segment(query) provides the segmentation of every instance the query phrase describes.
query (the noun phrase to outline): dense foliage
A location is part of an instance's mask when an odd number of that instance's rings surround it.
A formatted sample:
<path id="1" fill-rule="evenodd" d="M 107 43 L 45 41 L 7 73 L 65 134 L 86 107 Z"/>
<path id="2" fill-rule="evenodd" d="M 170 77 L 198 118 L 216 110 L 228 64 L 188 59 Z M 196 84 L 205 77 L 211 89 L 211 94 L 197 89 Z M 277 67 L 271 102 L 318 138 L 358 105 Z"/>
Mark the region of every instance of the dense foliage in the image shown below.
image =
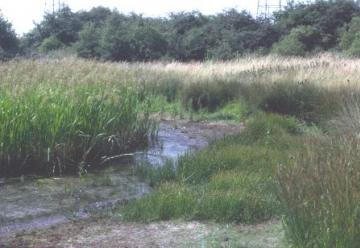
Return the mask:
<path id="1" fill-rule="evenodd" d="M 2 16 L 0 11 L 0 60 L 5 60 L 10 58 L 16 54 L 18 47 L 18 41 L 15 33 L 12 28 L 11 24 L 3 17 Z"/>
<path id="2" fill-rule="evenodd" d="M 66 6 L 54 13 L 46 13 L 42 21 L 36 25 L 34 29 L 21 37 L 21 51 L 24 55 L 45 54 L 53 50 L 65 49 L 81 57 L 115 61 L 148 61 L 165 59 L 186 61 L 212 59 L 229 59 L 249 53 L 256 53 L 265 54 L 270 52 L 282 55 L 301 56 L 321 51 L 334 50 L 344 51 L 349 54 L 356 56 L 360 55 L 359 29 L 360 8 L 357 1 L 349 1 L 334 0 L 330 1 L 317 1 L 312 4 L 290 4 L 283 10 L 275 13 L 271 19 L 255 18 L 248 13 L 230 9 L 216 15 L 204 15 L 198 12 L 185 12 L 173 13 L 165 18 L 153 18 L 145 17 L 133 13 L 128 15 L 123 14 L 118 11 L 102 7 L 97 7 L 87 11 L 74 12 Z M 18 50 L 17 39 L 8 22 L 0 17 L 0 53 L 2 58 L 12 57 Z"/>

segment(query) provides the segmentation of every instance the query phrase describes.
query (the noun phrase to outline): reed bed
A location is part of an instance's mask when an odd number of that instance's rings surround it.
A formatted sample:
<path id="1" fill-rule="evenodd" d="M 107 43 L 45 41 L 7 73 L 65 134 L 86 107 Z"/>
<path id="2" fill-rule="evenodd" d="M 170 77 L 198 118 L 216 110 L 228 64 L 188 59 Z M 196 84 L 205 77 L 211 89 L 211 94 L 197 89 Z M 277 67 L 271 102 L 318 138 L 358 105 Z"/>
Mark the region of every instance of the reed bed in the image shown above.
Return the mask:
<path id="1" fill-rule="evenodd" d="M 116 137 L 118 150 L 111 150 L 110 154 L 129 150 L 134 144 L 143 143 L 151 125 L 148 117 L 151 99 L 159 106 L 169 103 L 181 102 L 172 106 L 182 106 L 183 110 L 174 111 L 217 111 L 228 104 L 239 102 L 251 111 L 256 109 L 294 116 L 305 121 L 319 123 L 330 118 L 332 112 L 340 108 L 339 103 L 347 96 L 349 89 L 355 93 L 358 88 L 360 61 L 329 54 L 324 54 L 319 56 L 310 58 L 259 57 L 251 56 L 228 62 L 181 63 L 175 62 L 137 63 L 114 63 L 83 60 L 75 58 L 29 60 L 19 59 L 0 64 L 0 110 L 1 125 L 0 148 L 1 174 L 16 174 L 32 171 L 45 171 L 49 174 L 62 173 L 70 168 L 79 168 L 79 164 L 89 164 L 90 158 L 98 162 L 113 141 L 112 137 Z M 290 109 L 278 108 L 278 106 L 294 106 Z M 85 155 L 90 148 L 94 154 Z"/>
<path id="2" fill-rule="evenodd" d="M 139 101 L 137 91 L 127 84 L 116 84 L 115 80 L 111 81 L 106 80 L 108 73 L 105 69 L 102 74 L 96 71 L 106 67 L 100 66 L 91 70 L 93 64 L 82 61 L 70 63 L 66 62 L 19 61 L 1 65 L 0 121 L 0 175 L 13 176 L 32 173 L 48 175 L 60 175 L 68 173 L 84 173 L 91 167 L 102 164 L 108 157 L 131 151 L 147 144 L 148 137 L 154 130 L 154 124 L 149 117 L 149 103 L 145 100 Z"/>

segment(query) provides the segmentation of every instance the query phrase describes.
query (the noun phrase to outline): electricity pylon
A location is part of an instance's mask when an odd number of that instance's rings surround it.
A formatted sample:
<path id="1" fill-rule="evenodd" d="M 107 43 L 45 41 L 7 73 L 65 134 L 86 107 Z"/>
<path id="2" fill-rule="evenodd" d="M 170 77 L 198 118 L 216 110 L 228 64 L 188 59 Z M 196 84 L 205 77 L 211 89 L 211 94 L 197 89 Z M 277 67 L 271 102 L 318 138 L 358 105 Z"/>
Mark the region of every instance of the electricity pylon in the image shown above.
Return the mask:
<path id="1" fill-rule="evenodd" d="M 281 10 L 284 6 L 283 5 L 284 0 L 258 0 L 256 17 L 268 18 L 271 17 L 271 16 L 273 12 Z"/>
<path id="2" fill-rule="evenodd" d="M 63 0 L 45 0 L 45 12 L 48 12 L 46 13 L 52 12 L 53 14 L 57 11 L 61 10 L 65 5 L 65 1 Z"/>

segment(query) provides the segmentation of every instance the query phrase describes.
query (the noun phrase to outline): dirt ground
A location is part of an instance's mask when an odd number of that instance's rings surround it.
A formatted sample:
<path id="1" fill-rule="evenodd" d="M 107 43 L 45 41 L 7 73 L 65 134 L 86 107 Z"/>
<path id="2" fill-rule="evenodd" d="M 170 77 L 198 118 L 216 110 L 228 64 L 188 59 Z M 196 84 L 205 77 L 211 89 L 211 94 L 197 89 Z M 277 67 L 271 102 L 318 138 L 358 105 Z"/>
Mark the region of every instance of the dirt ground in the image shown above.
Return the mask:
<path id="1" fill-rule="evenodd" d="M 283 237 L 283 231 L 279 222 L 273 221 L 262 224 L 245 226 L 239 225 L 223 225 L 211 223 L 189 222 L 164 222 L 145 224 L 122 223 L 115 220 L 97 219 L 81 221 L 71 223 L 63 224 L 53 228 L 28 232 L 2 238 L 0 241 L 0 247 L 32 247 L 36 248 L 65 247 L 72 248 L 93 247 L 100 248 L 117 247 L 121 248 L 176 247 L 233 247 L 266 248 L 285 247 L 282 243 Z"/>

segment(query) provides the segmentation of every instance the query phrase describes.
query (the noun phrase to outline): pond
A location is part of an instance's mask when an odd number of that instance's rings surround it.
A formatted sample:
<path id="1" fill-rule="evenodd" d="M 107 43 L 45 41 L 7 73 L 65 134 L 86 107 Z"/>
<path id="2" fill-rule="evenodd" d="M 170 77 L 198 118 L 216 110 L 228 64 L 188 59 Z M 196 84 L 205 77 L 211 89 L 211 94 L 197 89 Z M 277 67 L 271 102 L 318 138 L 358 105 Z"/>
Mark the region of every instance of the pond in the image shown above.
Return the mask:
<path id="1" fill-rule="evenodd" d="M 241 126 L 218 123 L 197 123 L 173 121 L 163 121 L 159 126 L 157 141 L 151 143 L 147 150 L 137 152 L 132 156 L 113 162 L 100 170 L 93 171 L 82 177 L 71 176 L 56 178 L 43 178 L 25 177 L 10 179 L 0 179 L 0 237 L 6 235 L 28 230 L 47 227 L 66 222 L 88 218 L 101 211 L 114 207 L 131 199 L 140 197 L 152 191 L 150 186 L 134 175 L 134 166 L 140 163 L 146 163 L 150 166 L 160 166 L 168 159 L 176 161 L 177 157 L 187 152 L 206 147 L 210 139 L 219 138 L 227 134 L 239 132 Z"/>

